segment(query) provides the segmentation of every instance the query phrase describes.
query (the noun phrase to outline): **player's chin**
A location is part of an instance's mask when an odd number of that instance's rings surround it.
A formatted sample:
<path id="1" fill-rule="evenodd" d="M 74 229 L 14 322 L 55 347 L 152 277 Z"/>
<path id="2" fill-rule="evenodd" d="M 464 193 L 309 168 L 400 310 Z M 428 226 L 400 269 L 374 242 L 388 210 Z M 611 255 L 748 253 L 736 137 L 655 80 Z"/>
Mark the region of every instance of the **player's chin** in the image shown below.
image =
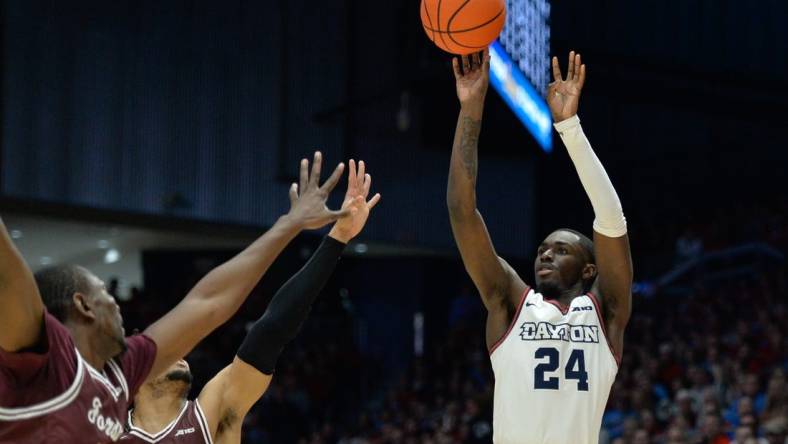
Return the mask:
<path id="1" fill-rule="evenodd" d="M 171 381 L 178 381 L 186 383 L 190 385 L 192 382 L 192 376 L 191 372 L 187 369 L 179 368 L 180 369 L 173 370 L 169 372 L 165 375 L 165 379 Z"/>
<path id="2" fill-rule="evenodd" d="M 118 345 L 119 350 L 118 354 L 124 353 L 128 348 L 127 341 L 126 343 L 126 338 L 122 335 L 120 335 L 120 336 L 116 338 L 116 342 Z"/>
<path id="3" fill-rule="evenodd" d="M 537 277 L 535 281 L 536 283 L 536 291 L 546 297 L 551 298 L 557 297 L 560 293 L 561 289 L 558 280 L 547 278 L 539 278 Z"/>
<path id="4" fill-rule="evenodd" d="M 535 285 L 537 290 L 544 288 L 554 287 L 558 285 L 558 281 L 554 275 L 556 273 L 552 273 L 545 276 L 540 276 L 538 273 L 535 278 Z"/>
<path id="5" fill-rule="evenodd" d="M 126 341 L 125 332 L 123 328 L 119 326 L 113 330 L 111 337 L 114 343 L 117 345 L 118 351 L 117 353 L 120 354 L 126 351 L 128 347 Z"/>

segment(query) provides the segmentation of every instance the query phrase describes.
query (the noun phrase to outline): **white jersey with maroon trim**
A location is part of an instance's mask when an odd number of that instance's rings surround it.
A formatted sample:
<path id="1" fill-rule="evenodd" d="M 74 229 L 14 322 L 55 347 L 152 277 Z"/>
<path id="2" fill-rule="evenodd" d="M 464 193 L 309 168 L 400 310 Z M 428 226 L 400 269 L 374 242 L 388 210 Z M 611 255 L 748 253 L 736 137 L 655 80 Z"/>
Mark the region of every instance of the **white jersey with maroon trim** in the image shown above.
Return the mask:
<path id="1" fill-rule="evenodd" d="M 541 294 L 527 287 L 514 319 L 505 335 L 492 347 L 490 356 L 495 377 L 493 432 L 493 441 L 498 444 L 597 444 L 602 418 L 610 390 L 618 370 L 618 361 L 609 345 L 598 301 L 591 293 L 574 298 L 569 307 L 563 307 L 556 301 L 544 299 Z"/>

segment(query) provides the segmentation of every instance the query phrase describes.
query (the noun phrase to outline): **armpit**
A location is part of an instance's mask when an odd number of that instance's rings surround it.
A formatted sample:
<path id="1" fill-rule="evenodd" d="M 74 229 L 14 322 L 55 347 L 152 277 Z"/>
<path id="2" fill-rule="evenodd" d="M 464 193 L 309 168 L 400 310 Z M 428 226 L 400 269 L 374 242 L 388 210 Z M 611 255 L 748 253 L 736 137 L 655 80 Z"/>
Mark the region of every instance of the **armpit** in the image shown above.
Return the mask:
<path id="1" fill-rule="evenodd" d="M 232 408 L 228 408 L 222 414 L 217 427 L 217 436 L 230 429 L 240 420 L 238 413 Z"/>

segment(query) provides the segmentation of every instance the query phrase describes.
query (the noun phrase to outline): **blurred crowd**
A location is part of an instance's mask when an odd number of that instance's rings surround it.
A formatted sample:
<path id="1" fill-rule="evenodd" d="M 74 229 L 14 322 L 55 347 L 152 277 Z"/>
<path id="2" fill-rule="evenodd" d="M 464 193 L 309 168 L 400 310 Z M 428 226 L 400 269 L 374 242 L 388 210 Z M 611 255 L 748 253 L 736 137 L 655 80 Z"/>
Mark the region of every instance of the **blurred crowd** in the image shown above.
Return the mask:
<path id="1" fill-rule="evenodd" d="M 788 364 L 785 336 L 788 331 L 785 296 L 788 292 L 784 271 L 764 273 L 730 282 L 722 282 L 715 286 L 696 286 L 692 295 L 685 298 L 639 300 L 626 334 L 624 359 L 611 392 L 603 422 L 602 442 L 644 444 L 648 443 L 783 444 L 788 436 L 788 387 L 785 374 Z"/>

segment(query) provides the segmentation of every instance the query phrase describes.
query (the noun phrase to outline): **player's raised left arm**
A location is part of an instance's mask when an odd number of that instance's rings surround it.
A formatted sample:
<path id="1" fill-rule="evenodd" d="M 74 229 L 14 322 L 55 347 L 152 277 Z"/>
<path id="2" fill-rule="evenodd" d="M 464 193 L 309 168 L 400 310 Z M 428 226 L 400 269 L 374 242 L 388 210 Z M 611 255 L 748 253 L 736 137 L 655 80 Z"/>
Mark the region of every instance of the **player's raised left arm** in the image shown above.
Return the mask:
<path id="1" fill-rule="evenodd" d="M 346 244 L 362 230 L 368 218 L 370 211 L 380 199 L 379 193 L 367 201 L 371 184 L 371 176 L 364 172 L 365 166 L 362 160 L 357 172 L 355 162 L 351 159 L 348 180 L 348 188 L 342 208 L 351 214 L 336 222 L 327 236 L 306 264 L 276 292 L 264 314 L 251 328 L 232 363 L 213 378 L 205 387 L 199 396 L 200 405 L 205 409 L 210 428 L 214 434 L 236 433 L 244 416 L 266 390 L 270 382 L 278 357 L 286 344 L 294 338 L 308 314 L 314 301 L 332 274 Z"/>
<path id="2" fill-rule="evenodd" d="M 631 290 L 633 270 L 625 219 L 620 200 L 604 168 L 584 134 L 577 113 L 580 95 L 585 79 L 586 67 L 581 63 L 581 55 L 570 52 L 567 77 L 563 79 L 556 57 L 552 61 L 554 80 L 548 91 L 548 102 L 558 131 L 574 164 L 582 184 L 592 204 L 595 213 L 594 228 L 594 246 L 598 276 L 594 289 L 602 299 L 605 322 L 608 326 L 608 335 L 615 353 L 620 357 L 623 349 L 623 333 L 631 313 Z"/>

